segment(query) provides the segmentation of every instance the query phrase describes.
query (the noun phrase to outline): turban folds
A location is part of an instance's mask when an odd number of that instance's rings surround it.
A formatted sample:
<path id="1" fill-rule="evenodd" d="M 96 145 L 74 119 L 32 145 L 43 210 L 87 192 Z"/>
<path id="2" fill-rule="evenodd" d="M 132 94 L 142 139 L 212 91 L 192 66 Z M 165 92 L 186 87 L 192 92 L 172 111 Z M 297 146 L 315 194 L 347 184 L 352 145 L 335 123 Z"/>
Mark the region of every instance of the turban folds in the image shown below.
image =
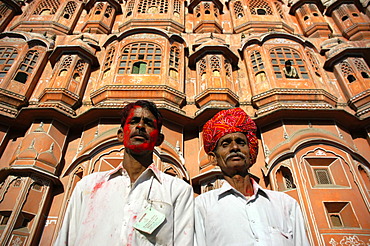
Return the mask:
<path id="1" fill-rule="evenodd" d="M 219 139 L 224 136 L 231 133 L 240 132 L 245 134 L 248 141 L 248 148 L 249 146 L 251 164 L 255 163 L 258 151 L 258 143 L 256 135 L 257 127 L 253 120 L 240 108 L 234 108 L 232 109 L 224 110 L 219 112 L 203 126 L 203 133 L 204 149 L 207 154 L 215 149 L 216 146 Z"/>

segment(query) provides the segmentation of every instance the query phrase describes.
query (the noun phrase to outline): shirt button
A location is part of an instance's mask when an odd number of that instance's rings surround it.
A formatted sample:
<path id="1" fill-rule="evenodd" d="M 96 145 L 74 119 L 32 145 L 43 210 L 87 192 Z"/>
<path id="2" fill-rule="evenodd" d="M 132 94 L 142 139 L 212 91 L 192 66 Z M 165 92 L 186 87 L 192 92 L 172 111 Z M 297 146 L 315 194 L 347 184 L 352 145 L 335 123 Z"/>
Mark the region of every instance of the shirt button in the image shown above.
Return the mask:
<path id="1" fill-rule="evenodd" d="M 259 240 L 260 239 L 256 238 L 256 242 L 259 242 Z"/>
<path id="2" fill-rule="evenodd" d="M 252 223 L 255 223 L 255 220 L 251 220 Z"/>

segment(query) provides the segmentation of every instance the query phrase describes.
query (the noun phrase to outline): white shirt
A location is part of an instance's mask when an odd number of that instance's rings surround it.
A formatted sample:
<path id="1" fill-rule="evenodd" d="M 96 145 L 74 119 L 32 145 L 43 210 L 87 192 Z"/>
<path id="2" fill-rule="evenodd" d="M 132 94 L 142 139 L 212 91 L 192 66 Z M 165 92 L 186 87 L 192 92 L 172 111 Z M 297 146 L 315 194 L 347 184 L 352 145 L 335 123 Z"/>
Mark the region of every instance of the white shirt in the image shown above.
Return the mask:
<path id="1" fill-rule="evenodd" d="M 207 192 L 199 196 L 195 200 L 195 240 L 197 245 L 202 246 L 224 246 L 235 245 L 288 246 L 292 245 L 299 246 L 304 246 L 309 245 L 306 235 L 301 211 L 297 202 L 291 197 L 285 193 L 263 189 L 253 180 L 254 195 L 249 198 L 249 199 L 236 190 L 226 181 L 221 188 Z"/>
<path id="2" fill-rule="evenodd" d="M 112 171 L 94 173 L 83 178 L 76 186 L 69 203 L 61 230 L 54 245 L 74 245 L 78 246 L 87 245 L 106 245 L 110 246 L 119 245 L 141 246 L 150 245 L 174 245 L 189 246 L 193 245 L 194 218 L 193 211 L 193 191 L 191 186 L 179 179 L 160 172 L 153 163 L 142 173 L 135 183 L 131 184 L 127 171 L 121 165 Z M 145 211 L 149 204 L 159 212 L 165 215 L 165 220 L 151 235 L 141 232 L 133 227 L 141 213 Z"/>

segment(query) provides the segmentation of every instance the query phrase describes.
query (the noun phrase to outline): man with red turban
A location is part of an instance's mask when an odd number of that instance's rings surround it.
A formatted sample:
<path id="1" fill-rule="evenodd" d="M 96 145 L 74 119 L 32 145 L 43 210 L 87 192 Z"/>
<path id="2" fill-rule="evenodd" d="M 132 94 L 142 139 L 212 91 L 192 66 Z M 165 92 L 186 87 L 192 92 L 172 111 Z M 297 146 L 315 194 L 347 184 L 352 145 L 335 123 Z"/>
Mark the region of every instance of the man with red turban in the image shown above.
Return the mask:
<path id="1" fill-rule="evenodd" d="M 287 245 L 304 246 L 310 245 L 306 236 L 304 222 L 300 208 L 296 200 L 284 193 L 265 189 L 258 185 L 249 172 L 249 168 L 256 162 L 258 147 L 258 141 L 256 135 L 257 127 L 253 120 L 240 108 L 234 108 L 219 112 L 203 126 L 204 149 L 208 155 L 210 162 L 219 166 L 222 172 L 225 181 L 221 188 L 204 193 L 197 197 L 195 201 L 195 238 L 197 246 L 234 245 L 289 246 Z"/>

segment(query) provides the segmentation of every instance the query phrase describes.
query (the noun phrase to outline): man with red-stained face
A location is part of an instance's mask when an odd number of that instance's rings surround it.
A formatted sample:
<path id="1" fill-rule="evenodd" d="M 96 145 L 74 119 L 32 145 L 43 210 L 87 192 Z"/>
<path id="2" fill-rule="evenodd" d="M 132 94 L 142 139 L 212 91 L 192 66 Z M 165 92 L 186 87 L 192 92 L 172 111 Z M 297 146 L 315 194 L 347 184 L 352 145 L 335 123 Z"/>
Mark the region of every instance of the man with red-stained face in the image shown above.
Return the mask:
<path id="1" fill-rule="evenodd" d="M 192 187 L 183 181 L 159 171 L 153 160 L 153 152 L 155 147 L 162 144 L 165 136 L 161 133 L 162 117 L 155 104 L 144 100 L 140 100 L 126 105 L 122 112 L 121 125 L 117 133 L 117 138 L 125 147 L 122 163 L 116 168 L 108 172 L 94 173 L 85 177 L 77 184 L 70 201 L 63 224 L 55 245 L 193 245 L 194 216 L 193 211 L 193 194 Z"/>

